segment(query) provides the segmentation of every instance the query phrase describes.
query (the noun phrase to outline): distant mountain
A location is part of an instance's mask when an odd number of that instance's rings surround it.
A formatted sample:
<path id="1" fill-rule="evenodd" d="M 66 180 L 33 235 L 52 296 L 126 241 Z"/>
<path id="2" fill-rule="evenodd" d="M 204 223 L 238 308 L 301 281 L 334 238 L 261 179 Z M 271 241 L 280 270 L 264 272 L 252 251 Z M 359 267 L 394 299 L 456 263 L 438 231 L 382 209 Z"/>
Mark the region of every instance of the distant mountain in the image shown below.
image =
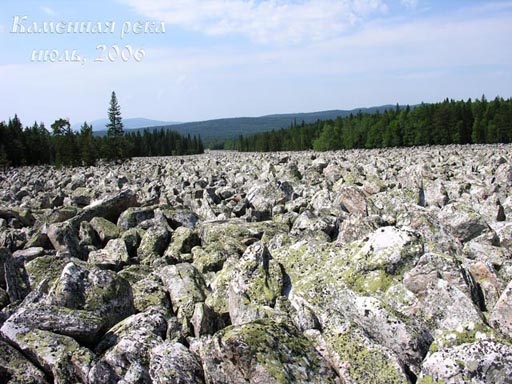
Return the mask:
<path id="1" fill-rule="evenodd" d="M 153 126 L 140 127 L 131 131 L 142 131 L 146 129 L 171 129 L 183 135 L 200 135 L 206 147 L 217 142 L 222 142 L 227 139 L 239 137 L 241 135 L 247 136 L 262 132 L 287 128 L 295 121 L 297 124 L 306 123 L 312 123 L 318 120 L 328 120 L 348 116 L 352 113 L 355 114 L 360 111 L 363 113 L 374 113 L 397 107 L 393 105 L 385 105 L 381 106 L 368 108 L 359 108 L 351 110 L 334 110 L 306 113 L 276 114 L 257 117 L 247 117 L 225 118 L 203 121 Z M 98 130 L 95 134 L 100 135 L 104 135 L 106 131 L 105 128 L 102 132 Z M 125 125 L 125 131 L 130 131 L 130 129 Z"/>
<path id="2" fill-rule="evenodd" d="M 138 129 L 147 127 L 151 127 L 170 126 L 175 124 L 179 124 L 179 122 L 174 122 L 154 120 L 145 118 L 128 118 L 123 120 L 124 129 L 127 130 Z M 108 123 L 108 119 L 104 118 L 105 119 L 100 119 L 89 122 L 89 120 L 87 123 L 93 126 L 93 131 L 102 131 L 106 130 L 106 124 Z M 84 122 L 72 125 L 72 130 L 79 130 L 83 123 Z"/>

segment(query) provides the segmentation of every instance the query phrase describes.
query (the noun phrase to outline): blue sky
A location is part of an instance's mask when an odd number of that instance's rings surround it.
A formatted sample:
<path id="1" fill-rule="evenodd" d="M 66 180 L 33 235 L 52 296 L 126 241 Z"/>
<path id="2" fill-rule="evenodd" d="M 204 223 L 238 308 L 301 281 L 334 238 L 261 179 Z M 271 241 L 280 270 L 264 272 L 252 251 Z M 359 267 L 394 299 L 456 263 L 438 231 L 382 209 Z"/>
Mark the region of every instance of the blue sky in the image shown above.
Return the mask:
<path id="1" fill-rule="evenodd" d="M 512 97 L 512 50 L 509 45 L 512 34 L 512 1 L 350 0 L 121 0 L 84 1 L 45 0 L 39 1 L 4 0 L 0 4 L 0 120 L 5 120 L 17 113 L 26 126 L 41 120 L 49 126 L 58 117 L 70 118 L 72 124 L 106 117 L 111 90 L 116 91 L 124 117 L 146 117 L 160 120 L 189 121 L 225 117 L 366 107 L 384 104 L 434 102 L 449 98 Z M 25 33 L 32 24 L 87 22 L 103 25 L 115 21 L 114 33 L 41 33 Z M 32 62 L 33 50 L 55 50 L 62 57 L 75 50 L 85 62 Z M 145 21 L 164 28 L 150 28 L 147 33 L 128 33 L 121 37 L 122 27 Z M 101 44 L 113 52 L 113 45 L 124 49 L 126 62 L 119 57 L 96 62 L 102 55 Z M 135 61 L 126 48 L 145 52 L 142 60 Z M 16 28 L 14 21 L 15 16 L 26 17 Z"/>

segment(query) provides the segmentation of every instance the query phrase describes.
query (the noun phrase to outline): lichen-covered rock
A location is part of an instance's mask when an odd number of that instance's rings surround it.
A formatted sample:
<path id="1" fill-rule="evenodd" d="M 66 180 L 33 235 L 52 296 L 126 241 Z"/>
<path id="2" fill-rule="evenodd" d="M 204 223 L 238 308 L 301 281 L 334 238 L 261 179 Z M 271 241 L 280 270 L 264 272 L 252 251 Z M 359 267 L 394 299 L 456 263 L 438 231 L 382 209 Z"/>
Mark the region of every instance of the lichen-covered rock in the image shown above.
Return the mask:
<path id="1" fill-rule="evenodd" d="M 334 366 L 345 383 L 401 383 L 406 384 L 410 383 L 410 379 L 402 364 L 390 349 L 378 344 L 369 337 L 356 325 L 348 323 L 347 325 L 333 330 L 329 330 L 323 334 L 317 330 L 309 330 L 304 333 L 313 343 L 319 352 Z"/>
<path id="2" fill-rule="evenodd" d="M 127 248 L 125 242 L 121 239 L 110 239 L 104 249 L 99 250 L 90 252 L 88 258 L 88 262 L 97 266 L 105 269 L 120 270 L 122 266 L 126 265 L 129 261 L 129 256 Z"/>
<path id="3" fill-rule="evenodd" d="M 150 361 L 150 369 L 149 371 L 152 382 L 159 384 L 173 383 L 188 384 L 200 384 L 204 383 L 204 377 L 201 363 L 197 356 L 193 355 L 182 343 L 176 343 L 166 342 L 155 347 L 151 350 Z"/>
<path id="4" fill-rule="evenodd" d="M 384 227 L 378 229 L 371 234 L 363 246 L 353 257 L 351 261 L 354 265 L 354 269 L 366 271 L 382 270 L 389 274 L 397 274 L 404 265 L 413 261 L 423 253 L 423 244 L 419 234 L 406 228 L 398 229 L 394 227 Z"/>
<path id="5" fill-rule="evenodd" d="M 107 329 L 128 316 L 134 313 L 132 289 L 129 283 L 112 271 L 103 270 L 72 261 L 65 265 L 60 276 L 50 289 L 47 300 L 48 304 L 59 306 L 75 310 L 82 310 L 90 312 L 103 319 L 103 328 Z"/>
<path id="6" fill-rule="evenodd" d="M 138 225 L 142 222 L 154 218 L 154 209 L 156 208 L 149 206 L 151 207 L 131 207 L 122 212 L 117 222 L 118 227 L 125 231 Z"/>
<path id="7" fill-rule="evenodd" d="M 48 279 L 48 283 L 51 285 L 60 275 L 64 267 L 69 261 L 69 259 L 65 257 L 59 257 L 48 255 L 50 256 L 45 256 L 39 257 L 29 262 L 25 263 L 25 269 L 28 275 L 29 281 L 31 287 L 36 287 L 44 280 Z"/>
<path id="8" fill-rule="evenodd" d="M 512 280 L 507 286 L 500 297 L 496 304 L 492 310 L 490 320 L 492 324 L 502 332 L 512 338 Z"/>
<path id="9" fill-rule="evenodd" d="M 503 384 L 510 383 L 512 375 L 512 347 L 495 342 L 496 341 L 485 340 L 459 346 L 429 354 L 423 363 L 421 374 L 418 379 L 418 383 L 426 384 L 447 382 L 457 384 L 470 383 L 499 383 Z"/>
<path id="10" fill-rule="evenodd" d="M 170 262 L 180 263 L 181 262 L 191 261 L 191 252 L 193 247 L 200 245 L 200 239 L 197 233 L 191 229 L 183 226 L 177 228 L 172 235 L 172 240 L 164 254 L 164 258 Z M 189 255 L 188 257 L 184 255 Z"/>
<path id="11" fill-rule="evenodd" d="M 218 332 L 204 343 L 198 350 L 202 360 L 206 383 L 283 383 L 290 382 L 313 383 L 336 383 L 337 376 L 334 370 L 326 360 L 316 351 L 312 343 L 289 324 L 278 324 L 268 320 L 257 320 L 240 326 L 230 326 Z"/>
<path id="12" fill-rule="evenodd" d="M 135 310 L 138 312 L 143 312 L 154 305 L 162 308 L 167 312 L 171 312 L 171 303 L 168 294 L 161 281 L 157 276 L 152 275 L 132 283 L 133 297 Z"/>
<path id="13" fill-rule="evenodd" d="M 224 264 L 227 259 L 227 255 L 220 252 L 216 250 L 205 249 L 201 247 L 197 246 L 191 249 L 193 264 L 200 272 L 204 273 L 213 272 L 217 272 L 221 270 Z"/>
<path id="14" fill-rule="evenodd" d="M 163 343 L 165 337 L 167 325 L 164 314 L 159 308 L 151 308 L 146 311 L 127 318 L 110 329 L 96 348 L 96 352 L 100 357 L 91 369 L 88 378 L 90 383 L 115 383 L 120 381 L 146 383 L 150 382 L 149 368 L 151 356 L 150 351 L 154 348 Z"/>
<path id="15" fill-rule="evenodd" d="M 48 229 L 48 237 L 56 251 L 69 254 L 70 256 L 80 258 L 82 254 L 77 234 L 72 226 L 69 221 L 60 223 L 51 224 Z"/>
<path id="16" fill-rule="evenodd" d="M 195 267 L 187 263 L 182 263 L 176 265 L 166 266 L 157 272 L 161 279 L 165 288 L 169 294 L 172 304 L 173 310 L 177 313 L 180 308 L 183 308 L 188 317 L 192 316 L 194 309 L 196 303 L 205 301 L 206 297 L 206 288 L 203 276 Z"/>
<path id="17" fill-rule="evenodd" d="M 91 226 L 98 236 L 101 241 L 103 245 L 107 244 L 110 240 L 118 238 L 120 235 L 120 231 L 119 227 L 115 224 L 104 218 L 100 217 L 94 217 L 90 222 Z"/>
<path id="18" fill-rule="evenodd" d="M 223 268 L 214 275 L 209 284 L 211 291 L 207 297 L 205 303 L 217 313 L 224 315 L 225 314 L 229 314 L 229 297 L 231 278 L 234 269 L 238 262 L 238 259 L 230 258 L 223 264 Z"/>
<path id="19" fill-rule="evenodd" d="M 419 371 L 420 364 L 432 341 L 432 337 L 424 326 L 416 324 L 414 320 L 405 318 L 374 297 L 366 296 L 368 293 L 385 292 L 393 281 L 399 278 L 378 269 L 369 273 L 357 270 L 360 266 L 351 263 L 352 257 L 360 257 L 366 243 L 348 244 L 345 249 L 339 249 L 330 244 L 320 244 L 299 242 L 294 245 L 275 250 L 272 255 L 282 263 L 291 280 L 290 299 L 292 303 L 299 297 L 317 314 L 323 328 L 334 329 L 348 321 L 356 324 L 377 342 L 392 351 L 400 361 L 414 371 Z M 388 255 L 402 254 L 392 247 L 384 253 Z M 409 241 L 397 243 L 404 250 L 408 249 Z M 414 257 L 420 248 L 412 247 L 413 252 L 410 256 Z M 373 263 L 382 268 L 389 263 Z M 411 244 L 422 244 L 413 236 L 414 240 Z M 408 259 L 407 252 L 403 252 L 401 257 Z M 378 255 L 375 260 L 384 260 Z M 368 261 L 373 264 L 371 256 Z"/>
<path id="20" fill-rule="evenodd" d="M 22 325 L 28 329 L 35 329 L 44 330 L 72 337 L 82 342 L 91 344 L 97 341 L 101 333 L 105 331 L 105 320 L 92 312 L 39 303 L 23 304 L 7 321 L 5 326 L 11 326 L 8 324 L 17 324 Z"/>
<path id="21" fill-rule="evenodd" d="M 75 340 L 70 337 L 43 330 L 25 328 L 25 326 L 7 322 L 3 326 L 0 333 L 5 338 L 26 356 L 27 356 L 35 362 L 44 370 L 46 374 L 53 378 L 55 383 L 63 383 L 86 382 L 88 374 L 94 359 L 94 354 L 86 348 L 80 346 Z"/>
<path id="22" fill-rule="evenodd" d="M 137 257 L 142 261 L 147 264 L 149 264 L 155 260 L 162 256 L 170 241 L 171 235 L 168 229 L 162 225 L 157 226 L 153 226 L 146 230 L 146 231 L 142 237 L 141 242 L 137 250 Z"/>
<path id="23" fill-rule="evenodd" d="M 471 207 L 466 204 L 456 203 L 452 203 L 444 207 L 441 211 L 439 216 L 441 223 L 447 227 L 452 232 L 454 237 L 459 241 L 466 242 L 478 236 L 488 229 L 488 226 L 480 214 L 478 213 Z"/>
<path id="24" fill-rule="evenodd" d="M 2 382 L 9 383 L 41 384 L 47 384 L 48 382 L 43 372 L 41 371 L 28 360 L 26 358 L 23 354 L 8 344 L 0 340 L 0 377 Z"/>
<path id="25" fill-rule="evenodd" d="M 262 307 L 273 307 L 275 303 L 276 298 L 282 294 L 283 286 L 283 275 L 279 263 L 273 259 L 268 250 L 264 245 L 259 242 L 248 247 L 242 257 L 233 270 L 229 293 L 229 312 L 232 324 L 236 325 L 251 321 L 264 316 L 265 311 Z"/>

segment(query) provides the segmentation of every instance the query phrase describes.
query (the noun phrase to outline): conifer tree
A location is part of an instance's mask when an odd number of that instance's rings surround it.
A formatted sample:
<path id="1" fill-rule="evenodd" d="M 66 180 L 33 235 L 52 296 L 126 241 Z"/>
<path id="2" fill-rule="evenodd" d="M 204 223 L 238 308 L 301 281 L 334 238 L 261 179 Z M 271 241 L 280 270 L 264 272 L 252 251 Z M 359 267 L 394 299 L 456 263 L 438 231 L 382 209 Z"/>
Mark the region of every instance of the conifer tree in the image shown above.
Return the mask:
<path id="1" fill-rule="evenodd" d="M 125 146 L 123 124 L 121 114 L 121 110 L 117 98 L 116 93 L 113 91 L 111 95 L 110 106 L 108 112 L 109 123 L 106 124 L 107 130 L 107 159 L 111 160 L 120 161 L 125 160 L 127 156 L 127 152 Z"/>
<path id="2" fill-rule="evenodd" d="M 93 134 L 93 127 L 86 122 L 85 121 L 81 128 L 79 139 L 80 154 L 81 160 L 84 165 L 91 166 L 95 165 L 98 155 L 97 149 L 94 141 Z"/>

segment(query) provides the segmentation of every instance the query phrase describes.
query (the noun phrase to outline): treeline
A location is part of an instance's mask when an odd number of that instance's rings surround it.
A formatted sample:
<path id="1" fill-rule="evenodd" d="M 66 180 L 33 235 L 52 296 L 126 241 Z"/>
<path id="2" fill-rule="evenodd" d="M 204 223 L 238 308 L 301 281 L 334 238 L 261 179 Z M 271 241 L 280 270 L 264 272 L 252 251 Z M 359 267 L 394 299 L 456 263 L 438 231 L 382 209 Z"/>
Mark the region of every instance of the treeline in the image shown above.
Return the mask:
<path id="1" fill-rule="evenodd" d="M 93 134 L 93 127 L 84 122 L 79 132 L 73 131 L 68 121 L 63 119 L 56 120 L 51 126 L 51 130 L 47 129 L 44 124 L 35 123 L 30 127 L 24 128 L 19 118 L 16 116 L 7 122 L 0 122 L 0 167 L 13 166 L 52 164 L 58 166 L 69 166 L 94 165 L 100 159 L 125 159 L 135 157 L 180 155 L 195 154 L 204 152 L 203 144 L 200 137 L 184 137 L 175 132 L 169 130 L 151 131 L 147 130 L 142 133 L 125 133 L 120 137 L 98 137 Z M 119 147 L 123 153 L 113 153 L 113 149 L 119 152 Z"/>
<path id="2" fill-rule="evenodd" d="M 239 138 L 225 143 L 225 149 L 244 151 L 278 151 L 314 149 L 320 151 L 344 149 L 456 144 L 512 143 L 512 99 L 504 99 L 497 96 L 492 102 L 483 97 L 479 100 L 456 101 L 447 99 L 440 103 L 422 104 L 413 108 L 406 106 L 370 114 L 361 112 L 333 120 L 320 121 L 310 124 L 298 124 L 294 122 L 289 128 Z"/>

